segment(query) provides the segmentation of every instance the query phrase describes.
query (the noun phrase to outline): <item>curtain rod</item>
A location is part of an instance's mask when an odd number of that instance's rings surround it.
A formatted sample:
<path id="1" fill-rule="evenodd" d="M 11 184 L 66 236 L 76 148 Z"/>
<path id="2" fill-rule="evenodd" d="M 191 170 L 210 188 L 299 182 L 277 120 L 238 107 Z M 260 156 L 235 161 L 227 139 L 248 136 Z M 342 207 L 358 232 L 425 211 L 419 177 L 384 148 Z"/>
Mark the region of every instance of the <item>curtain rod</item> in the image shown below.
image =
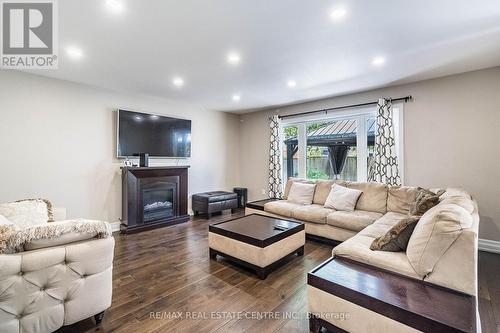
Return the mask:
<path id="1" fill-rule="evenodd" d="M 310 114 L 323 112 L 328 113 L 328 111 L 331 111 L 343 109 L 359 107 L 369 106 L 378 104 L 378 101 L 373 101 L 375 102 L 370 102 L 358 104 L 349 105 L 336 107 L 317 110 L 312 111 L 308 111 L 294 114 L 279 116 L 277 116 L 281 119 L 298 116 L 306 115 Z M 411 95 L 403 97 L 391 99 L 392 98 L 387 98 L 393 102 L 395 102 L 402 101 L 406 103 L 412 100 L 412 96 Z"/>

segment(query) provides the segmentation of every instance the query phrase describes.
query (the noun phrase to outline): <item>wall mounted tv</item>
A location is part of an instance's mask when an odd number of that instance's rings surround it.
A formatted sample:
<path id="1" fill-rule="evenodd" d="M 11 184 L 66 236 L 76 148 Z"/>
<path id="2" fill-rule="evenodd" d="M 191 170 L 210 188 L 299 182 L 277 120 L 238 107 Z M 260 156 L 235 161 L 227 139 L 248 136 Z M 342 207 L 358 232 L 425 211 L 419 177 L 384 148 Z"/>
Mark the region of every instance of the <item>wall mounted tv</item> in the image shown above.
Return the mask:
<path id="1" fill-rule="evenodd" d="M 122 110 L 118 110 L 117 129 L 117 157 L 129 157 L 139 154 L 146 153 L 153 157 L 186 158 L 191 156 L 191 120 L 188 120 L 150 114 Z"/>

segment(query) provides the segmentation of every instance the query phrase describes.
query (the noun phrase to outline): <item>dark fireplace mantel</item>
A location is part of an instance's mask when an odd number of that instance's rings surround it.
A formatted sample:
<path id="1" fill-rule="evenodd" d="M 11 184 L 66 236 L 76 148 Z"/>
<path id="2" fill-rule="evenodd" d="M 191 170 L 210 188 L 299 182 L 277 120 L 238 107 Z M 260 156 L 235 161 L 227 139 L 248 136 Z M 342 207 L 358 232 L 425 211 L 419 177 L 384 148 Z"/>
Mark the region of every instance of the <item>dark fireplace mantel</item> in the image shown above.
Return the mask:
<path id="1" fill-rule="evenodd" d="M 190 219 L 187 212 L 188 200 L 188 170 L 189 166 L 168 166 L 164 167 L 122 167 L 122 214 L 121 233 L 132 233 L 144 230 L 186 222 Z"/>

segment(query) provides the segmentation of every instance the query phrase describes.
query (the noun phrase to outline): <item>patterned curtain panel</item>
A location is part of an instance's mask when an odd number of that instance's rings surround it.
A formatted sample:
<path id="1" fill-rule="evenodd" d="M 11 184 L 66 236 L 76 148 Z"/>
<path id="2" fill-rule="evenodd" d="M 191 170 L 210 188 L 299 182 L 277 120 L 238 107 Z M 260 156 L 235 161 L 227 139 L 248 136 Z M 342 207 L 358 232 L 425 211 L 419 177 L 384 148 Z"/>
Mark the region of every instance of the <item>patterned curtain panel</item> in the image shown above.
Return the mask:
<path id="1" fill-rule="evenodd" d="M 379 99 L 378 105 L 377 124 L 377 128 L 375 140 L 375 153 L 370 167 L 368 180 L 384 183 L 390 185 L 401 185 L 401 180 L 399 172 L 398 159 L 396 151 L 393 120 L 392 101 L 384 99 Z"/>
<path id="2" fill-rule="evenodd" d="M 270 129 L 269 170 L 269 179 L 268 194 L 270 198 L 282 198 L 282 169 L 281 162 L 282 164 L 281 153 L 280 126 L 280 120 L 277 114 L 269 118 L 270 122 Z"/>

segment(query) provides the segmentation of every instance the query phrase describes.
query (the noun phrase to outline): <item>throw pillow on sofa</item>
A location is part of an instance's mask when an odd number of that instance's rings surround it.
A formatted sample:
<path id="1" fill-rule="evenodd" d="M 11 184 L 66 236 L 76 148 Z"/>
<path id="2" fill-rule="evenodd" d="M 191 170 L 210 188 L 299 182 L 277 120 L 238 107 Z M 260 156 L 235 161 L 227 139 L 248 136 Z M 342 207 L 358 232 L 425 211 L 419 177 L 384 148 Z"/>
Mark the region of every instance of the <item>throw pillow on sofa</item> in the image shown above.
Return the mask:
<path id="1" fill-rule="evenodd" d="M 6 226 L 13 225 L 13 223 L 4 216 L 2 215 L 0 215 L 0 226 Z"/>
<path id="2" fill-rule="evenodd" d="M 422 188 L 418 188 L 418 193 L 416 197 L 416 201 L 410 205 L 409 215 L 416 215 L 421 216 L 431 208 L 435 206 L 439 203 L 439 199 L 440 195 L 439 193 L 435 193 L 429 190 Z"/>
<path id="3" fill-rule="evenodd" d="M 401 220 L 395 225 L 387 231 L 387 233 L 382 236 L 375 239 L 372 243 L 370 247 L 371 250 L 380 251 L 397 252 L 402 251 L 406 251 L 410 238 L 419 220 L 419 216 L 412 216 Z"/>
<path id="4" fill-rule="evenodd" d="M 332 208 L 336 210 L 343 211 L 354 211 L 357 202 L 360 196 L 363 192 L 359 190 L 348 188 L 334 183 L 326 200 L 324 207 L 328 208 Z"/>
<path id="5" fill-rule="evenodd" d="M 298 182 L 294 182 L 291 186 L 288 196 L 287 200 L 291 202 L 301 204 L 308 205 L 312 204 L 313 199 L 316 185 L 315 184 L 311 184 Z"/>
<path id="6" fill-rule="evenodd" d="M 29 199 L 8 203 L 0 204 L 0 215 L 3 215 L 17 227 L 22 228 L 35 225 L 45 224 L 52 221 L 52 206 L 48 200 L 40 199 Z"/>

